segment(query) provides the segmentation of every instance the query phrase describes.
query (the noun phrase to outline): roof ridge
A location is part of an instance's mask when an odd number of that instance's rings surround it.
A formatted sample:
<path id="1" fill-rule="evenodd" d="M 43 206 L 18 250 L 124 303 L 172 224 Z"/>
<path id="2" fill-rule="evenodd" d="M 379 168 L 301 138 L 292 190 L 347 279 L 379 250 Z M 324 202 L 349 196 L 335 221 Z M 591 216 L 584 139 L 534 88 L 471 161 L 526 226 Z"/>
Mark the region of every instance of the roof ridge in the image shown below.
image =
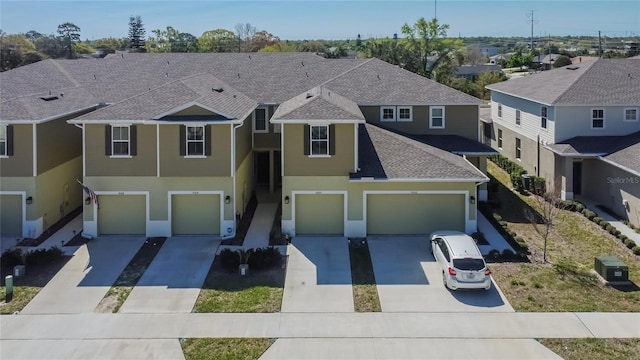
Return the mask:
<path id="1" fill-rule="evenodd" d="M 556 104 L 566 93 L 570 91 L 573 86 L 584 76 L 587 74 L 587 73 L 595 63 L 599 62 L 603 58 L 599 58 L 591 62 L 587 62 L 587 68 L 572 81 L 570 85 L 565 88 L 551 103 L 552 104 Z M 573 64 L 571 65 L 567 65 L 569 66 L 573 66 Z M 562 67 L 565 69 L 566 71 L 566 67 Z M 559 70 L 561 69 L 556 69 Z"/>
<path id="2" fill-rule="evenodd" d="M 57 61 L 53 60 L 52 64 L 61 72 L 63 73 L 63 75 L 77 87 L 81 87 L 82 86 L 66 69 L 61 65 L 59 61 Z"/>
<path id="3" fill-rule="evenodd" d="M 339 77 L 343 76 L 348 73 L 372 61 L 377 58 L 372 57 L 349 69 L 325 81 L 319 84 L 318 87 L 319 87 L 323 86 L 332 81 L 339 78 Z"/>

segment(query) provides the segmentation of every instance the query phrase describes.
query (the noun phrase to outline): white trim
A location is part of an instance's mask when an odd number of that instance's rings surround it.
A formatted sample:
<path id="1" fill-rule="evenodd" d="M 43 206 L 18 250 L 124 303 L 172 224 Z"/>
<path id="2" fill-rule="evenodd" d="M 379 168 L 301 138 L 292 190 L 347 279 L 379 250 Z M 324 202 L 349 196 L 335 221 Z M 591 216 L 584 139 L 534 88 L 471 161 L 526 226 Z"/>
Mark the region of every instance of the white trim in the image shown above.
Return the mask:
<path id="1" fill-rule="evenodd" d="M 540 105 L 540 128 L 544 130 L 544 131 L 548 131 L 549 113 L 549 107 L 544 105 Z M 542 119 L 546 120 L 544 122 L 545 126 L 542 126 Z M 543 117 L 543 109 L 544 109 L 546 114 Z"/>
<path id="2" fill-rule="evenodd" d="M 270 124 L 269 117 L 269 110 L 267 106 L 259 106 L 254 109 L 254 110 L 252 114 L 252 132 L 255 133 L 269 133 L 269 128 Z M 256 111 L 259 110 L 264 110 L 265 112 L 265 117 L 264 121 L 265 125 L 265 129 L 263 130 L 258 130 L 256 127 Z"/>
<path id="3" fill-rule="evenodd" d="M 226 235 L 223 234 L 224 214 L 224 191 L 197 191 L 199 190 L 187 191 L 182 190 L 178 191 L 168 191 L 168 210 L 169 232 L 169 236 L 173 236 L 172 223 L 172 197 L 175 195 L 219 195 L 220 211 L 220 225 L 219 223 L 220 234 L 218 234 L 222 237 Z"/>
<path id="4" fill-rule="evenodd" d="M 86 135 L 85 128 L 84 124 L 80 125 L 81 124 L 76 124 L 76 126 L 79 125 L 81 126 L 82 134 L 82 164 L 83 164 L 82 168 L 83 174 L 83 178 L 87 177 L 86 176 L 86 152 L 87 154 L 86 145 Z"/>
<path id="5" fill-rule="evenodd" d="M 435 178 L 431 179 L 409 178 L 380 179 L 376 179 L 371 177 L 364 177 L 357 179 L 349 179 L 349 182 L 372 182 L 376 183 L 387 182 L 393 183 L 391 182 L 418 182 L 422 183 L 439 182 L 448 182 L 461 183 L 476 182 L 489 182 L 489 177 L 477 178 L 464 179 L 454 178 Z"/>
<path id="6" fill-rule="evenodd" d="M 331 157 L 331 153 L 330 149 L 331 147 L 330 128 L 330 124 L 326 125 L 309 125 L 309 147 L 310 145 L 309 152 L 309 157 Z M 313 141 L 318 142 L 326 142 L 326 154 L 313 154 Z M 313 139 L 313 127 L 321 127 L 326 128 L 326 139 Z"/>
<path id="7" fill-rule="evenodd" d="M 160 178 L 160 129 L 159 125 L 156 125 L 156 155 L 157 167 L 156 176 Z"/>
<path id="8" fill-rule="evenodd" d="M 362 119 L 324 119 L 320 120 L 306 119 L 287 119 L 285 120 L 273 119 L 269 121 L 274 124 L 308 124 L 319 123 L 342 124 L 350 124 L 348 123 L 363 124 L 367 122 Z"/>
<path id="9" fill-rule="evenodd" d="M 22 220 L 22 227 L 21 225 L 22 231 L 21 236 L 22 238 L 26 237 L 29 232 L 29 230 L 27 226 L 26 213 L 26 191 L 1 191 L 0 189 L 0 195 L 10 195 L 21 196 Z"/>
<path id="10" fill-rule="evenodd" d="M 206 151 L 207 146 L 206 131 L 206 125 L 202 125 L 198 124 L 199 125 L 185 125 L 185 154 L 184 158 L 207 158 Z M 198 127 L 202 129 L 202 140 L 189 140 L 189 128 L 195 128 Z M 196 143 L 202 143 L 203 148 L 202 149 L 202 154 L 197 154 L 189 155 L 189 142 Z"/>
<path id="11" fill-rule="evenodd" d="M 429 109 L 429 128 L 434 129 L 444 129 L 446 126 L 446 122 L 445 107 L 443 106 L 430 106 Z M 433 123 L 433 117 L 434 119 L 433 110 L 440 109 L 442 110 L 442 116 L 441 114 L 442 121 L 442 125 L 440 126 L 434 126 Z"/>
<path id="12" fill-rule="evenodd" d="M 476 231 L 472 226 L 476 224 L 476 220 L 470 220 L 469 215 L 470 211 L 469 206 L 469 198 L 470 196 L 469 191 L 455 190 L 420 190 L 416 191 L 406 190 L 372 190 L 370 191 L 363 191 L 363 214 L 364 228 L 367 229 L 367 199 L 368 195 L 464 195 L 465 209 L 465 232 L 469 233 Z"/>
<path id="13" fill-rule="evenodd" d="M 605 123 L 606 116 L 606 112 L 605 108 L 602 108 L 594 107 L 590 109 L 591 114 L 590 115 L 590 129 L 595 130 L 602 130 L 606 129 L 606 121 Z M 593 124 L 594 120 L 598 120 L 601 118 L 594 118 L 593 115 L 593 111 L 598 111 L 601 110 L 602 112 L 602 127 L 594 127 Z"/>
<path id="14" fill-rule="evenodd" d="M 8 148 L 8 137 L 7 132 L 8 124 L 0 124 L 0 129 L 4 129 L 4 144 L 0 148 L 4 147 L 4 155 L 0 155 L 0 158 L 8 158 L 9 156 L 8 154 L 7 156 Z"/>
<path id="15" fill-rule="evenodd" d="M 358 171 L 358 166 L 359 154 L 358 150 L 359 142 L 358 143 L 359 137 L 359 126 L 358 124 L 354 124 L 354 169 L 353 173 Z"/>
<path id="16" fill-rule="evenodd" d="M 396 109 L 396 117 L 398 122 L 412 122 L 413 120 L 413 110 L 412 106 L 397 106 Z M 407 109 L 409 110 L 409 117 L 408 119 L 404 119 L 400 117 L 400 110 L 404 110 Z"/>
<path id="17" fill-rule="evenodd" d="M 32 164 L 33 168 L 32 169 L 33 175 L 34 177 L 38 175 L 37 172 L 37 163 L 38 159 L 37 154 L 37 124 L 34 123 L 32 126 L 32 137 L 33 145 L 32 143 L 33 159 Z M 15 144 L 15 140 L 14 138 L 14 142 Z"/>
<path id="18" fill-rule="evenodd" d="M 380 118 L 380 122 L 395 122 L 397 118 L 397 111 L 396 106 L 380 106 L 380 115 L 379 113 Z M 393 110 L 393 117 L 388 119 L 384 119 L 384 110 Z"/>
<path id="19" fill-rule="evenodd" d="M 612 161 L 602 156 L 599 156 L 598 159 L 617 168 L 635 175 L 640 176 L 640 171 L 635 170 L 619 164 Z"/>
<path id="20" fill-rule="evenodd" d="M 164 117 L 186 109 L 193 106 L 197 106 L 201 108 L 216 114 L 224 117 L 228 119 L 235 119 L 235 117 L 225 113 L 220 112 L 210 107 L 197 102 L 196 100 L 191 102 L 187 103 L 174 108 L 153 117 L 152 120 L 156 120 L 160 119 Z"/>
<path id="21" fill-rule="evenodd" d="M 281 177 L 284 177 L 285 170 L 284 157 L 285 150 L 284 147 L 285 142 L 284 141 L 284 124 L 283 124 L 280 135 L 281 147 Z"/>
<path id="22" fill-rule="evenodd" d="M 93 120 L 76 119 L 72 120 L 67 120 L 67 123 L 72 124 L 117 124 L 121 123 L 131 125 L 156 125 L 154 124 L 163 125 L 168 125 L 172 126 L 177 125 L 185 125 L 190 124 L 207 125 L 240 124 L 244 121 L 239 119 L 227 120 L 200 120 L 196 122 L 192 120 L 188 121 L 175 121 L 153 120 L 147 120 L 141 119 L 135 120 L 131 119 L 127 120 Z M 26 122 L 15 122 L 13 123 L 32 124 L 33 120 Z M 251 115 L 247 112 L 247 116 Z"/>
<path id="23" fill-rule="evenodd" d="M 131 158 L 131 124 L 110 124 L 111 132 L 111 153 L 110 158 Z M 124 140 L 115 140 L 114 131 L 117 128 L 127 128 L 127 137 L 126 141 Z M 121 143 L 127 142 L 127 154 L 115 154 L 115 148 L 114 146 L 116 142 Z"/>
<path id="24" fill-rule="evenodd" d="M 638 108 L 631 107 L 627 107 L 623 109 L 623 121 L 629 122 L 633 122 L 638 121 L 640 117 L 639 110 Z M 630 120 L 626 118 L 626 114 L 627 110 L 631 110 L 635 111 L 635 119 L 630 119 Z"/>
<path id="25" fill-rule="evenodd" d="M 288 233 L 292 236 L 296 236 L 296 232 L 295 228 L 296 224 L 295 219 L 295 213 L 296 195 L 343 195 L 343 237 L 345 233 L 348 215 L 348 191 L 324 191 L 291 191 L 291 223 L 293 227 L 288 229 L 284 229 L 284 222 L 283 225 L 283 229 L 285 233 Z"/>

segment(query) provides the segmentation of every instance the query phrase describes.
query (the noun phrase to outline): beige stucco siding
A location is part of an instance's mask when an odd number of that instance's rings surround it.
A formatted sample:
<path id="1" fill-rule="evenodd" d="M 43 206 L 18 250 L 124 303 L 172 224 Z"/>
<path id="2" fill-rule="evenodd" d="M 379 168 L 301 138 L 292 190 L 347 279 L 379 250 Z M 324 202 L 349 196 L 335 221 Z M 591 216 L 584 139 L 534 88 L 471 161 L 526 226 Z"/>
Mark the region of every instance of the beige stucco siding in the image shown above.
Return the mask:
<path id="1" fill-rule="evenodd" d="M 244 214 L 244 211 L 249 201 L 254 189 L 253 164 L 253 157 L 251 152 L 245 158 L 240 167 L 236 171 L 235 181 L 236 191 L 234 199 L 236 206 L 236 213 L 241 216 Z"/>
<path id="2" fill-rule="evenodd" d="M 479 119 L 478 106 L 474 105 L 454 105 L 449 106 L 445 106 L 445 129 L 433 129 L 429 127 L 429 106 L 412 106 L 413 120 L 409 122 L 407 121 L 380 121 L 380 106 L 361 106 L 360 108 L 367 122 L 411 134 L 424 134 L 459 135 L 470 139 L 477 140 L 478 136 Z"/>
<path id="3" fill-rule="evenodd" d="M 335 139 L 330 139 L 330 141 L 335 141 L 335 155 L 328 157 L 313 157 L 305 155 L 304 142 L 305 128 L 303 124 L 283 124 L 284 132 L 284 172 L 285 176 L 344 176 L 354 171 L 354 134 L 355 128 L 353 124 L 335 124 Z"/>
<path id="4" fill-rule="evenodd" d="M 9 177 L 18 177 L 33 176 L 33 125 L 29 124 L 13 125 L 13 145 L 14 155 L 4 158 L 0 158 L 0 175 L 2 178 Z"/>
<path id="5" fill-rule="evenodd" d="M 294 199 L 295 211 L 296 235 L 321 234 L 327 234 L 342 235 L 344 232 L 344 197 L 340 194 L 297 194 Z"/>
<path id="6" fill-rule="evenodd" d="M 268 133 L 256 133 L 252 136 L 254 136 L 254 149 L 279 149 L 280 147 L 281 134 L 273 132 L 273 129 Z M 272 123 L 271 128 L 274 128 Z"/>
<path id="7" fill-rule="evenodd" d="M 235 168 L 238 169 L 244 161 L 247 155 L 251 153 L 252 149 L 252 138 L 251 117 L 248 117 L 240 127 L 235 130 L 235 145 L 236 149 L 235 160 Z"/>
<path id="8" fill-rule="evenodd" d="M 194 105 L 187 108 L 177 112 L 171 114 L 172 117 L 183 116 L 206 116 L 217 115 L 217 114 L 201 107 L 196 105 Z"/>
<path id="9" fill-rule="evenodd" d="M 367 199 L 367 234 L 429 234 L 434 231 L 443 229 L 465 231 L 465 196 L 461 194 L 368 194 Z"/>
<path id="10" fill-rule="evenodd" d="M 85 124 L 85 132 L 86 176 L 155 176 L 157 172 L 156 167 L 156 137 L 156 125 L 136 125 L 137 133 L 137 155 L 128 158 L 114 157 L 105 154 L 105 131 L 106 125 L 102 124 L 97 124 L 93 125 Z"/>
<path id="11" fill-rule="evenodd" d="M 22 202 L 23 197 L 20 195 L 0 195 L 0 234 L 4 236 L 10 236 L 21 237 L 22 233 Z"/>
<path id="12" fill-rule="evenodd" d="M 104 235 L 113 234 L 146 234 L 146 205 L 145 196 L 141 195 L 102 195 L 99 200 L 100 206 L 98 220 L 98 234 Z"/>
<path id="13" fill-rule="evenodd" d="M 202 195 L 187 195 L 181 194 L 172 196 L 172 234 L 182 235 L 185 234 L 201 234 L 218 235 L 220 231 L 220 196 L 204 194 Z"/>
<path id="14" fill-rule="evenodd" d="M 82 156 L 75 158 L 60 165 L 39 175 L 35 178 L 36 184 L 36 190 L 33 204 L 29 206 L 31 208 L 33 218 L 43 217 L 43 228 L 45 229 L 52 225 L 78 207 L 82 206 L 84 195 L 82 189 L 75 179 L 82 179 Z"/>
<path id="15" fill-rule="evenodd" d="M 66 122 L 69 117 L 66 117 L 37 125 L 37 173 L 40 174 L 52 169 L 57 166 L 78 157 L 82 155 L 82 130 L 75 126 Z"/>
<path id="16" fill-rule="evenodd" d="M 160 174 L 164 177 L 186 177 L 231 176 L 231 124 L 221 124 L 219 125 L 211 125 L 211 156 L 204 158 L 186 158 L 180 155 L 180 132 L 179 125 L 160 125 Z"/>

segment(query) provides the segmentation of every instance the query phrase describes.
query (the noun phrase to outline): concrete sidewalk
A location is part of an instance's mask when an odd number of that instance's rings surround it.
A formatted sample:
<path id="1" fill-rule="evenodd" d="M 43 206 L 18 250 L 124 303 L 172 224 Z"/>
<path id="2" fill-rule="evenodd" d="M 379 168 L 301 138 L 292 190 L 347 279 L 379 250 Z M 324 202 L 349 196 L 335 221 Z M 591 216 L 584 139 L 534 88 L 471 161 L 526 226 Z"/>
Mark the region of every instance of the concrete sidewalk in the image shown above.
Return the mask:
<path id="1" fill-rule="evenodd" d="M 251 223 L 244 240 L 242 248 L 248 249 L 253 248 L 263 248 L 269 246 L 269 239 L 271 228 L 273 224 L 277 208 L 278 208 L 278 203 L 259 203 L 255 212 Z"/>
<path id="2" fill-rule="evenodd" d="M 508 249 L 515 253 L 514 249 L 512 248 L 504 238 L 486 218 L 479 210 L 477 213 L 477 223 L 478 231 L 483 233 L 486 239 L 489 243 L 489 245 L 478 245 L 478 247 L 484 256 L 488 255 L 490 251 L 494 249 L 499 251 L 502 253 L 503 250 Z"/>
<path id="3" fill-rule="evenodd" d="M 596 203 L 588 199 L 579 199 L 588 209 L 595 212 L 600 217 L 611 224 L 615 228 L 621 232 L 624 235 L 633 240 L 636 244 L 640 244 L 640 233 L 636 232 L 628 226 L 623 223 L 620 219 L 611 215 L 597 207 Z"/>
<path id="4" fill-rule="evenodd" d="M 78 249 L 71 260 L 60 270 L 21 312 L 27 314 L 89 313 L 93 311 L 144 242 L 145 238 L 141 237 L 122 236 L 112 237 L 97 237 Z"/>

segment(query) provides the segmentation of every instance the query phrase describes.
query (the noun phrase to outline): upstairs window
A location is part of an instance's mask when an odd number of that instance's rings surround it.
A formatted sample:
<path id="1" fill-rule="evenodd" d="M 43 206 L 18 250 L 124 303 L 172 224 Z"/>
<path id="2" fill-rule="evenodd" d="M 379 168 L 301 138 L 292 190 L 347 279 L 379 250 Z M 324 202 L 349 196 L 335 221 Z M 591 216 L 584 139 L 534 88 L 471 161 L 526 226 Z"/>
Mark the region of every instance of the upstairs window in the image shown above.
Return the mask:
<path id="1" fill-rule="evenodd" d="M 329 155 L 329 126 L 311 126 L 311 132 L 310 136 L 311 146 L 310 155 Z"/>
<path id="2" fill-rule="evenodd" d="M 624 110 L 624 120 L 627 121 L 638 121 L 638 109 L 634 108 L 627 108 L 625 109 Z"/>
<path id="3" fill-rule="evenodd" d="M 254 112 L 254 126 L 253 131 L 256 133 L 268 133 L 268 112 L 266 107 L 262 107 L 260 108 L 256 108 Z"/>
<path id="4" fill-rule="evenodd" d="M 544 129 L 548 128 L 547 127 L 547 107 L 543 106 L 541 108 L 541 127 Z"/>
<path id="5" fill-rule="evenodd" d="M 128 157 L 136 155 L 136 149 L 137 127 L 134 125 L 107 125 L 105 128 L 105 155 L 113 157 Z"/>
<path id="6" fill-rule="evenodd" d="M 381 121 L 385 122 L 388 121 L 396 121 L 396 108 L 393 106 L 383 106 L 380 108 L 381 116 Z"/>
<path id="7" fill-rule="evenodd" d="M 515 115 L 515 122 L 517 126 L 521 125 L 521 112 L 520 110 L 516 110 Z"/>
<path id="8" fill-rule="evenodd" d="M 380 120 L 383 122 L 411 122 L 413 119 L 413 115 L 412 106 L 380 106 Z"/>
<path id="9" fill-rule="evenodd" d="M 187 157 L 203 157 L 211 155 L 211 136 L 210 125 L 188 126 L 182 125 L 180 128 L 180 155 Z"/>
<path id="10" fill-rule="evenodd" d="M 11 126 L 0 125 L 0 157 L 6 157 L 10 155 L 8 149 L 8 134 L 11 130 Z"/>
<path id="11" fill-rule="evenodd" d="M 517 138 L 515 140 L 515 151 L 516 159 L 520 160 L 521 158 L 521 139 Z"/>
<path id="12" fill-rule="evenodd" d="M 498 129 L 498 148 L 500 148 L 500 150 L 503 146 L 503 134 L 502 129 Z"/>
<path id="13" fill-rule="evenodd" d="M 497 106 L 497 116 L 498 118 L 502 118 L 502 105 L 498 103 Z"/>
<path id="14" fill-rule="evenodd" d="M 591 125 L 593 129 L 600 129 L 604 128 L 604 109 L 592 109 L 592 112 Z"/>
<path id="15" fill-rule="evenodd" d="M 398 117 L 398 121 L 404 121 L 408 122 L 412 121 L 412 107 L 410 106 L 398 106 L 397 109 Z"/>
<path id="16" fill-rule="evenodd" d="M 431 107 L 430 108 L 430 116 L 429 120 L 430 128 L 440 129 L 445 128 L 445 108 L 441 106 L 433 106 Z"/>

